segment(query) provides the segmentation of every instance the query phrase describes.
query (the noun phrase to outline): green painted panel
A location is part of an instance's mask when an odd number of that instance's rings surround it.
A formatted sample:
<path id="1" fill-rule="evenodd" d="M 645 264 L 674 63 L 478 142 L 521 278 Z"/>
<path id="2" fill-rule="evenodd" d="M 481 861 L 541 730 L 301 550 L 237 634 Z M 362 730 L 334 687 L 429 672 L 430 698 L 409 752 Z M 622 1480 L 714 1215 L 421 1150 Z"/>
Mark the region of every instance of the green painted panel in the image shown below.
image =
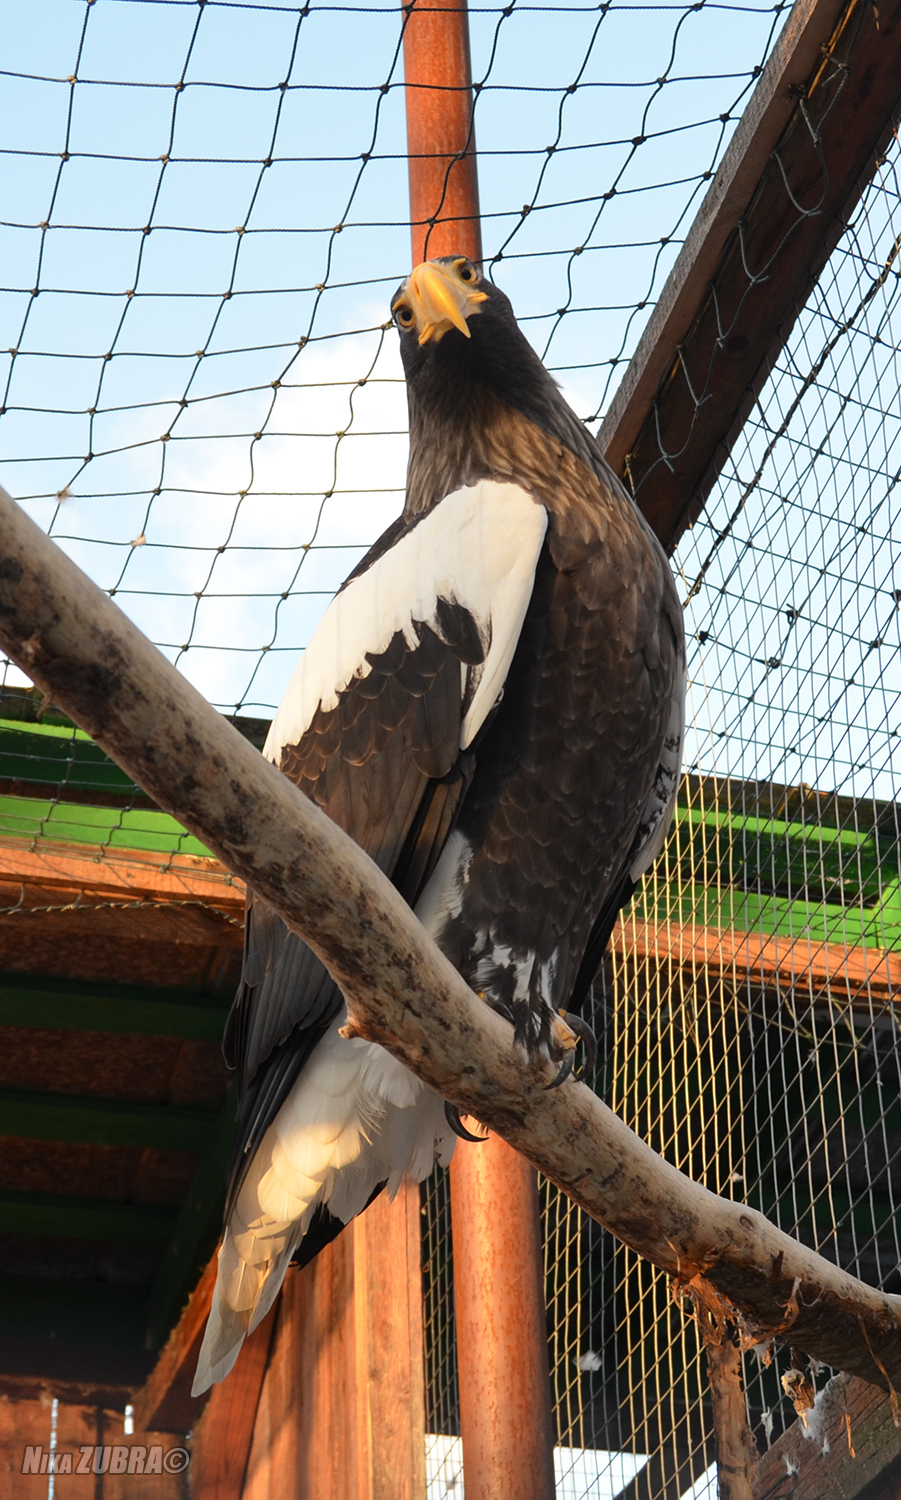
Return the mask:
<path id="1" fill-rule="evenodd" d="M 656 880 L 656 898 L 647 891 L 638 901 L 650 919 L 685 922 L 866 947 L 901 949 L 901 887 L 898 862 L 897 809 L 893 804 L 859 803 L 805 789 L 687 777 L 680 796 L 675 839 L 669 844 L 669 884 Z M 0 835 L 166 853 L 209 855 L 209 850 L 166 814 L 155 810 L 95 807 L 86 802 L 2 795 L 0 799 Z M 51 714 L 48 722 L 30 722 L 40 704 L 19 692 L 0 713 L 0 779 L 59 784 L 64 799 L 66 785 L 85 796 L 92 789 L 129 796 L 135 785 L 84 733 Z M 257 744 L 268 726 L 262 721 L 238 721 L 238 727 Z M 786 816 L 767 816 L 769 808 Z"/>
<path id="2" fill-rule="evenodd" d="M 156 852 L 210 856 L 210 852 L 199 840 L 188 834 L 176 820 L 163 812 L 146 809 L 125 809 L 101 807 L 23 797 L 0 796 L 0 833 L 36 841 L 73 842 Z"/>
<path id="3" fill-rule="evenodd" d="M 228 1007 L 219 1003 L 205 1002 L 198 996 L 181 996 L 171 991 L 160 990 L 159 997 L 141 998 L 139 992 L 124 987 L 117 993 L 97 994 L 87 987 L 80 989 L 45 979 L 41 988 L 31 986 L 20 976 L 0 976 L 0 1025 L 135 1035 L 145 1035 L 221 1042 Z"/>
<path id="4" fill-rule="evenodd" d="M 901 949 L 901 911 L 895 898 L 870 909 L 851 906 L 845 907 L 743 891 L 727 886 L 711 889 L 696 883 L 668 886 L 659 881 L 656 896 L 651 888 L 636 900 L 636 908 L 651 920 L 724 928 L 841 944 L 851 947 L 870 947 L 893 950 Z"/>
<path id="5" fill-rule="evenodd" d="M 0 779 L 46 784 L 55 783 L 73 788 L 112 791 L 128 796 L 138 791 L 133 781 L 83 731 L 51 724 L 23 724 L 0 718 Z"/>
<path id="6" fill-rule="evenodd" d="M 0 1233 L 98 1240 L 167 1241 L 177 1218 L 177 1210 L 159 1207 L 52 1195 L 0 1192 Z"/>
<path id="7" fill-rule="evenodd" d="M 110 1146 L 150 1147 L 183 1151 L 198 1155 L 206 1148 L 216 1117 L 211 1111 L 178 1107 L 120 1103 L 115 1101 L 74 1098 L 70 1096 L 3 1090 L 0 1094 L 0 1136 L 38 1140 Z"/>
<path id="8" fill-rule="evenodd" d="M 688 875 L 712 877 L 727 871 L 732 884 L 747 888 L 760 884 L 790 896 L 804 893 L 810 900 L 831 902 L 857 900 L 868 906 L 880 899 L 883 866 L 890 863 L 895 883 L 898 871 L 897 847 L 894 839 L 878 834 L 874 828 L 855 830 L 743 815 L 730 811 L 678 807 L 675 820 L 689 827 L 690 841 L 680 863 Z"/>
<path id="9" fill-rule="evenodd" d="M 676 809 L 675 831 L 662 867 L 670 876 L 650 883 L 642 900 L 649 918 L 838 943 L 853 947 L 901 948 L 901 892 L 896 808 L 893 804 L 857 803 L 834 797 L 818 797 L 802 789 L 705 783 L 703 779 L 691 778 Z M 791 817 L 765 816 L 767 800 L 787 805 Z"/>

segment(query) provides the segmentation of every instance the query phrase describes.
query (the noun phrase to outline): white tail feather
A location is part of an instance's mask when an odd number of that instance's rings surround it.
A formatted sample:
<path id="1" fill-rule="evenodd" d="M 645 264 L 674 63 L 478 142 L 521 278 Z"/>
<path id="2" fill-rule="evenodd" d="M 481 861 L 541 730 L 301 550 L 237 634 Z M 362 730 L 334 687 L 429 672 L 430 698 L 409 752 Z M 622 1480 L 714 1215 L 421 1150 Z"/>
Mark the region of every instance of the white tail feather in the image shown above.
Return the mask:
<path id="1" fill-rule="evenodd" d="M 317 1046 L 303 1074 L 263 1138 L 245 1177 L 220 1250 L 217 1283 L 194 1383 L 195 1396 L 230 1372 L 245 1337 L 256 1328 L 273 1303 L 294 1253 L 320 1203 L 345 1224 L 362 1211 L 379 1182 L 386 1182 L 393 1198 L 407 1174 L 421 1181 L 432 1168 L 436 1150 L 445 1165 L 452 1155 L 454 1138 L 445 1121 L 442 1101 L 380 1047 L 356 1039 L 346 1040 L 337 1035 L 344 1018 L 339 1016 Z"/>

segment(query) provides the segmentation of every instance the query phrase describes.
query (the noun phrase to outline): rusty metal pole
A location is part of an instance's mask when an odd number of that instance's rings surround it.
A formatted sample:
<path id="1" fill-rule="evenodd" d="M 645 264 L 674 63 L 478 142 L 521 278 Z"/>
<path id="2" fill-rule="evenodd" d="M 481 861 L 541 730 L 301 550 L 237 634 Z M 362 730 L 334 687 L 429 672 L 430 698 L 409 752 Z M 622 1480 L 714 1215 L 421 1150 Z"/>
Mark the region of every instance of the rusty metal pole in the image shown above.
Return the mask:
<path id="1" fill-rule="evenodd" d="M 424 9 L 415 3 L 408 7 L 404 38 L 405 94 L 413 265 L 429 257 L 459 252 L 480 263 L 482 255 L 474 129 L 467 0 L 448 5 L 445 0 L 429 0 Z"/>
<path id="2" fill-rule="evenodd" d="M 554 1500 L 553 1445 L 542 1245 L 535 1169 L 495 1135 L 479 1146 L 459 1143 L 451 1170 L 451 1191 L 456 1322 L 466 1500 Z M 404 50 L 413 265 L 429 257 L 458 252 L 482 262 L 467 1 L 428 0 L 424 9 L 416 2 L 407 9 Z"/>
<path id="3" fill-rule="evenodd" d="M 459 1143 L 451 1169 L 454 1288 L 466 1500 L 553 1500 L 554 1492 L 553 1437 L 541 1234 L 536 1171 L 496 1134 L 479 1146 Z"/>

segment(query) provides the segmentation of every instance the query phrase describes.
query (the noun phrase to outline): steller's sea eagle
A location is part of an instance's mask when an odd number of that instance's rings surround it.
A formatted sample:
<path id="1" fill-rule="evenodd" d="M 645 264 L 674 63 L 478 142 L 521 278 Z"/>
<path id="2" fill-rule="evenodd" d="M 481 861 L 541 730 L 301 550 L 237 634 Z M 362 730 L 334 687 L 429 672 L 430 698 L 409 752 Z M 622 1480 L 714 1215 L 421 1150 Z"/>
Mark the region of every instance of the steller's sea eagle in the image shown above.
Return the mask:
<path id="1" fill-rule="evenodd" d="M 670 821 L 680 767 L 684 714 L 684 644 L 681 612 L 667 560 L 648 526 L 518 327 L 507 297 L 458 254 L 418 265 L 391 300 L 407 379 L 411 446 L 405 507 L 330 603 L 287 689 L 264 753 L 359 843 L 391 879 L 467 982 L 512 1022 L 514 1037 L 527 1052 L 555 1060 L 562 1083 L 581 1027 L 575 1016 L 603 955 L 617 913 L 660 850 Z M 244 1338 L 267 1313 L 292 1259 L 305 1264 L 384 1188 L 395 1192 L 407 1173 L 420 1181 L 453 1151 L 460 1116 L 378 1045 L 338 1034 L 346 1018 L 343 996 L 318 959 L 261 899 L 248 901 L 243 976 L 226 1030 L 225 1053 L 239 1080 L 238 1129 L 216 1288 L 194 1387 L 197 1394 L 229 1373 Z"/>

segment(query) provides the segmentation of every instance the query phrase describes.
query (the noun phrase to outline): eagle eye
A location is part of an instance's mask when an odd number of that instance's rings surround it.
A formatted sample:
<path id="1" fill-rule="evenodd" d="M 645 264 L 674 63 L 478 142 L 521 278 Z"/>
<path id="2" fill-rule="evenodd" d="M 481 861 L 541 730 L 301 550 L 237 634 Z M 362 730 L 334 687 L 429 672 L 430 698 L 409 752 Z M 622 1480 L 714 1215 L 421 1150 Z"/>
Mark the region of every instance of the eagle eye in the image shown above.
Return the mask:
<path id="1" fill-rule="evenodd" d="M 472 265 L 467 262 L 463 262 L 459 269 L 459 275 L 461 280 L 470 284 L 475 282 L 478 278 L 477 273 Z"/>
<path id="2" fill-rule="evenodd" d="M 406 304 L 398 304 L 394 310 L 394 315 L 396 323 L 401 327 L 407 329 L 411 328 L 415 321 L 415 316 L 411 307 Z"/>

